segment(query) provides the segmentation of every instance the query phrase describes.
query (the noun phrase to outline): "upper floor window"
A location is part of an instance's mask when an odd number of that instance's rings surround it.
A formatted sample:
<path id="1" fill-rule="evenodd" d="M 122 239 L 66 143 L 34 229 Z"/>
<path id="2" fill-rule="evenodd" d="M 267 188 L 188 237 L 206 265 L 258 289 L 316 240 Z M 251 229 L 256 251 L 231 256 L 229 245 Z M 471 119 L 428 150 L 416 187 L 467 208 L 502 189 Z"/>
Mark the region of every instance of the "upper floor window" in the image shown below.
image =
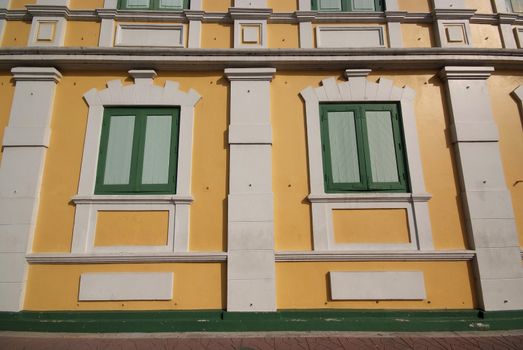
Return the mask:
<path id="1" fill-rule="evenodd" d="M 325 188 L 325 192 L 367 191 L 408 192 L 407 177 L 400 117 L 398 104 L 368 103 L 364 104 L 356 103 L 322 103 L 320 107 L 320 120 Z"/>
<path id="2" fill-rule="evenodd" d="M 119 0 L 118 9 L 134 10 L 181 10 L 189 8 L 189 0 Z"/>
<path id="3" fill-rule="evenodd" d="M 523 12 L 523 0 L 506 0 L 507 11 L 512 12 Z"/>
<path id="4" fill-rule="evenodd" d="M 163 107 L 152 108 L 148 107 L 127 108 L 117 107 L 109 107 L 105 109 L 101 137 L 95 194 L 124 194 L 153 193 L 175 193 L 178 139 L 179 113 L 179 108 Z"/>
<path id="5" fill-rule="evenodd" d="M 345 12 L 368 11 L 383 11 L 384 9 L 383 0 L 311 0 L 312 2 L 311 6 L 313 10 L 333 12 Z"/>

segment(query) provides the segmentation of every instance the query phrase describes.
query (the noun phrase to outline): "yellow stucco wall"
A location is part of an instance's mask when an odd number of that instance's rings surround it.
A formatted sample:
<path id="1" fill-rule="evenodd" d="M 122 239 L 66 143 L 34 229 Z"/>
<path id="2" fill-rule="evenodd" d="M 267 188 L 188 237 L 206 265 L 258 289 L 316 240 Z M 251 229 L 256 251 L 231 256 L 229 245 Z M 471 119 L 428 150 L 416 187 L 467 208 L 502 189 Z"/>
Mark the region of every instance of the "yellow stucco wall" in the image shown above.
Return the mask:
<path id="1" fill-rule="evenodd" d="M 65 39 L 65 46 L 74 47 L 97 47 L 99 39 L 100 31 L 100 23 L 96 22 L 88 21 L 67 21 L 67 29 Z"/>
<path id="2" fill-rule="evenodd" d="M 126 74 L 120 72 L 97 77 L 96 73 L 81 72 L 66 73 L 57 87 L 53 118 L 51 126 L 53 131 L 47 156 L 43 179 L 39 213 L 33 247 L 34 252 L 70 252 L 75 206 L 70 204 L 70 200 L 77 192 L 88 108 L 81 96 L 92 88 L 103 89 L 107 81 L 127 78 Z M 178 81 L 182 90 L 187 92 L 191 87 L 204 96 L 196 106 L 194 133 L 192 191 L 195 199 L 191 207 L 191 222 L 190 249 L 196 251 L 221 251 L 225 249 L 225 242 L 227 170 L 227 151 L 226 137 L 227 121 L 228 85 L 221 72 L 209 73 L 172 73 L 157 79 L 157 84 L 162 85 L 166 79 Z"/>
<path id="3" fill-rule="evenodd" d="M 18 21 L 6 21 L 5 31 L 2 43 L 2 47 L 26 47 L 28 42 L 29 35 L 31 27 L 31 22 L 26 22 L 16 20 Z"/>
<path id="4" fill-rule="evenodd" d="M 273 186 L 275 197 L 275 250 L 312 250 L 312 235 L 310 206 L 306 197 L 309 193 L 307 156 L 305 151 L 307 147 L 306 140 L 304 103 L 299 96 L 299 92 L 309 86 L 317 87 L 322 79 L 333 76 L 344 82 L 339 71 L 327 72 L 291 72 L 279 71 L 272 83 L 271 96 L 272 102 L 273 148 Z M 407 85 L 416 91 L 415 108 L 417 127 L 426 188 L 432 196 L 429 205 L 434 242 L 436 249 L 465 249 L 466 236 L 462 213 L 457 174 L 454 164 L 454 157 L 452 149 L 447 138 L 448 118 L 442 82 L 435 76 L 438 72 L 407 72 L 403 73 L 373 72 L 368 80 L 375 81 L 382 76 L 392 80 L 395 86 L 403 86 Z"/>
<path id="5" fill-rule="evenodd" d="M 287 262 L 276 264 L 277 305 L 279 309 L 324 309 L 343 308 L 366 309 L 469 309 L 477 306 L 474 293 L 471 267 L 465 262 L 322 262 Z M 428 299 L 419 301 L 331 301 L 328 280 L 328 271 L 423 271 Z"/>
<path id="6" fill-rule="evenodd" d="M 271 24 L 267 26 L 268 30 L 268 39 L 269 47 L 277 49 L 284 48 L 299 48 L 299 30 L 298 25 L 292 24 Z"/>
<path id="7" fill-rule="evenodd" d="M 71 9 L 90 9 L 103 8 L 104 4 L 104 0 L 70 0 L 69 7 Z"/>
<path id="8" fill-rule="evenodd" d="M 422 24 L 402 23 L 401 26 L 403 42 L 404 47 L 409 48 L 416 48 L 420 47 L 429 48 L 435 46 L 435 43 L 433 33 L 433 28 L 431 24 Z"/>
<path id="9" fill-rule="evenodd" d="M 293 12 L 298 10 L 298 0 L 267 0 L 267 7 L 273 9 L 273 12 Z"/>
<path id="10" fill-rule="evenodd" d="M 94 246 L 163 246 L 167 245 L 168 233 L 169 211 L 98 211 L 97 216 Z"/>
<path id="11" fill-rule="evenodd" d="M 359 244 L 374 243 L 409 243 L 410 241 L 407 213 L 405 209 L 337 209 L 332 211 L 334 233 L 335 243 Z"/>
<path id="12" fill-rule="evenodd" d="M 201 48 L 233 48 L 233 28 L 231 24 L 211 23 L 202 23 L 201 38 Z"/>
<path id="13" fill-rule="evenodd" d="M 523 111 L 519 111 L 516 100 L 511 95 L 512 91 L 523 84 L 523 76 L 521 72 L 509 71 L 504 72 L 497 72 L 487 80 L 488 83 L 494 118 L 498 128 L 500 137 L 499 145 L 505 178 L 507 187 L 511 194 L 517 228 L 519 234 L 520 246 L 523 247 L 523 181 L 523 162 L 523 139 L 522 135 L 523 123 Z"/>
<path id="14" fill-rule="evenodd" d="M 25 9 L 26 4 L 27 5 L 36 4 L 36 0 L 11 0 L 10 3 L 10 9 Z"/>
<path id="15" fill-rule="evenodd" d="M 3 136 L 5 128 L 8 124 L 14 91 L 14 86 L 12 80 L 12 76 L 10 72 L 4 71 L 0 71 L 0 140 L 3 140 Z M 3 149 L 4 148 L 0 147 L 0 163 L 3 155 Z M 1 168 L 1 162 L 0 165 Z"/>
<path id="16" fill-rule="evenodd" d="M 226 291 L 225 289 L 226 269 L 225 265 L 220 263 L 173 263 L 171 264 L 139 264 L 117 265 L 33 265 L 29 267 L 28 279 L 24 309 L 45 311 L 62 310 L 154 310 L 170 309 L 174 310 L 219 309 L 225 308 Z M 138 301 L 78 302 L 79 281 L 81 273 L 94 272 L 174 272 L 173 301 Z"/>
<path id="17" fill-rule="evenodd" d="M 430 0 L 398 0 L 398 7 L 400 11 L 415 12 L 429 12 L 431 9 Z"/>
<path id="18" fill-rule="evenodd" d="M 472 33 L 472 43 L 473 47 L 484 48 L 503 48 L 502 41 L 500 35 L 499 28 L 497 25 L 475 24 L 470 24 L 471 29 Z"/>
<path id="19" fill-rule="evenodd" d="M 487 14 L 493 13 L 493 6 L 492 4 L 493 0 L 465 0 L 465 7 L 471 9 L 477 9 L 476 13 Z"/>
<path id="20" fill-rule="evenodd" d="M 228 8 L 233 7 L 233 0 L 203 0 L 202 5 L 202 9 L 203 9 L 207 12 L 228 12 Z"/>

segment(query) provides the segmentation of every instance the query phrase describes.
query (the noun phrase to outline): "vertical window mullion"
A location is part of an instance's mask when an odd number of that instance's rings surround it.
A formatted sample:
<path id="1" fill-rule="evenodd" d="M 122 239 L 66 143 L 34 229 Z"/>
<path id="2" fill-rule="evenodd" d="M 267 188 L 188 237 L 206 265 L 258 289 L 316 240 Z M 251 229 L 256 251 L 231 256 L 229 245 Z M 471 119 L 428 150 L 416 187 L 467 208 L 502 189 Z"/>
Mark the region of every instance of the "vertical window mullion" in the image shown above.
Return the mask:
<path id="1" fill-rule="evenodd" d="M 135 192 L 139 192 L 141 187 L 141 177 L 143 169 L 143 162 L 144 134 L 146 126 L 146 117 L 147 111 L 140 110 L 136 113 L 136 117 L 137 121 L 135 128 L 135 141 L 133 145 L 133 162 L 132 167 L 133 183 L 132 181 L 133 186 L 132 191 Z"/>
<path id="2" fill-rule="evenodd" d="M 362 105 L 358 107 L 357 119 L 358 121 L 357 137 L 358 143 L 358 151 L 360 159 L 360 175 L 364 186 L 367 191 L 371 183 L 372 174 L 370 164 L 370 158 L 368 154 L 368 143 L 366 123 L 365 114 L 365 107 Z"/>
<path id="3" fill-rule="evenodd" d="M 392 122 L 393 131 L 394 139 L 396 147 L 396 155 L 397 165 L 399 180 L 402 189 L 407 190 L 408 179 L 407 166 L 407 160 L 405 155 L 406 153 L 404 141 L 402 135 L 399 112 L 396 106 L 391 106 Z"/>

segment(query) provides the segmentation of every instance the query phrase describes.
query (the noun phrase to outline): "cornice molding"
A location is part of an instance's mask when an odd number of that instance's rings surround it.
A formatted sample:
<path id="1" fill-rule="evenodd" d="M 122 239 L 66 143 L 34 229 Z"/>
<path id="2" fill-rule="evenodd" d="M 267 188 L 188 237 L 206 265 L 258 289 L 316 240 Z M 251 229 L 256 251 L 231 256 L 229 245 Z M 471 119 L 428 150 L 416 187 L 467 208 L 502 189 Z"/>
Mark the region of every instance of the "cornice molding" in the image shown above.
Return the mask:
<path id="1" fill-rule="evenodd" d="M 471 19 L 474 15 L 476 11 L 475 9 L 435 9 L 431 12 L 435 20 L 467 20 Z"/>
<path id="2" fill-rule="evenodd" d="M 62 79 L 62 74 L 56 69 L 52 67 L 16 67 L 11 70 L 13 77 L 16 82 L 21 81 L 52 81 L 58 83 Z"/>
<path id="3" fill-rule="evenodd" d="M 421 194 L 399 193 L 356 193 L 352 194 L 346 193 L 340 194 L 310 194 L 307 198 L 312 203 L 351 203 L 355 202 L 359 203 L 380 202 L 428 202 L 432 197 L 432 195 L 425 193 Z"/>
<path id="4" fill-rule="evenodd" d="M 234 20 L 241 19 L 268 19 L 273 13 L 272 9 L 268 8 L 236 8 L 233 7 L 229 8 L 229 16 Z"/>
<path id="5" fill-rule="evenodd" d="M 494 71 L 494 67 L 472 67 L 450 66 L 446 66 L 440 71 L 439 76 L 443 81 L 452 80 L 485 80 L 489 78 Z"/>
<path id="6" fill-rule="evenodd" d="M 439 70 L 446 66 L 492 67 L 499 70 L 523 69 L 523 50 L 515 49 L 440 48 L 408 48 L 327 49 L 206 49 L 117 47 L 107 48 L 88 48 L 34 47 L 14 48 L 0 48 L 0 69 L 6 70 L 15 67 L 31 65 L 52 66 L 60 70 L 68 69 L 97 70 L 126 70 L 140 68 L 160 70 L 220 70 L 237 67 L 267 67 L 290 70 L 306 70 L 325 69 L 327 62 L 330 69 L 344 70 L 348 67 L 382 70 L 383 68 L 400 70 L 433 69 Z"/>
<path id="7" fill-rule="evenodd" d="M 451 250 L 449 251 L 372 251 L 350 252 L 337 251 L 313 252 L 276 252 L 276 262 L 297 262 L 330 261 L 385 261 L 471 261 L 475 256 L 475 252 L 471 250 Z"/>
<path id="8" fill-rule="evenodd" d="M 77 195 L 71 199 L 74 204 L 146 204 L 151 205 L 156 204 L 189 204 L 193 202 L 193 197 L 174 195 Z"/>
<path id="9" fill-rule="evenodd" d="M 273 77 L 276 72 L 276 68 L 226 68 L 224 71 L 225 76 L 227 77 L 229 81 L 272 81 Z"/>
<path id="10" fill-rule="evenodd" d="M 130 253 L 122 254 L 81 254 L 59 253 L 34 253 L 26 255 L 26 259 L 29 264 L 114 264 L 137 263 L 161 263 L 184 262 L 223 262 L 227 261 L 227 253 L 223 252 L 212 252 L 208 253 L 200 253 L 152 254 L 134 254 Z"/>

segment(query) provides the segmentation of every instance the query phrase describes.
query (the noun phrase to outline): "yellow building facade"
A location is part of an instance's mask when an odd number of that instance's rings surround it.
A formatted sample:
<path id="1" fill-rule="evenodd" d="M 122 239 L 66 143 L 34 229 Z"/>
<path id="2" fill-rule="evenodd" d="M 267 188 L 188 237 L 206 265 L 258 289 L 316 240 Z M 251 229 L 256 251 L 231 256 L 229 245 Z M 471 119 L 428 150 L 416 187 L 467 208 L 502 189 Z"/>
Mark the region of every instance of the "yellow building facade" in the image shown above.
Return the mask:
<path id="1" fill-rule="evenodd" d="M 523 311 L 523 169 L 522 98 L 523 0 L 0 0 L 0 311 L 13 316 L 26 312 L 145 311 L 192 311 L 213 310 L 246 313 L 300 311 L 400 310 L 405 311 L 449 310 Z"/>

